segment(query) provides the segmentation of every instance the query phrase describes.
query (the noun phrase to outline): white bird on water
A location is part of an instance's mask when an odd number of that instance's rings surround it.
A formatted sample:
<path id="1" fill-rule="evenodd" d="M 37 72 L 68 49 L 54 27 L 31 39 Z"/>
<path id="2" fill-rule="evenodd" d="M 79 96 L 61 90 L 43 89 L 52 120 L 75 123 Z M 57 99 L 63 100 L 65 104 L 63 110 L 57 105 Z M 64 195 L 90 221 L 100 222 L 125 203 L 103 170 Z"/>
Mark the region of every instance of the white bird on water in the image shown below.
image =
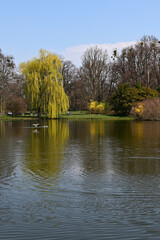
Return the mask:
<path id="1" fill-rule="evenodd" d="M 39 125 L 39 123 L 36 123 L 32 124 L 36 129 Z"/>

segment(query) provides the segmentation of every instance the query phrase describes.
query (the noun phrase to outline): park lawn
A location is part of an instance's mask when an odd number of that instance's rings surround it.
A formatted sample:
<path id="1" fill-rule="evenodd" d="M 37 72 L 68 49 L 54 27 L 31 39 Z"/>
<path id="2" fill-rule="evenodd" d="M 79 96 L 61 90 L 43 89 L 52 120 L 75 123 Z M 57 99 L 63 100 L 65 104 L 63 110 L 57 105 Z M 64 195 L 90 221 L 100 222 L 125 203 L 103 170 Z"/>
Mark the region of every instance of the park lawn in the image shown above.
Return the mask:
<path id="1" fill-rule="evenodd" d="M 0 122 L 1 120 L 5 121 L 9 121 L 22 120 L 32 120 L 39 119 L 37 117 L 33 116 L 17 116 L 15 117 L 9 116 L 3 115 L 5 116 L 0 116 Z"/>
<path id="2" fill-rule="evenodd" d="M 95 114 L 91 114 L 87 113 L 87 111 L 73 111 L 69 112 L 69 114 L 61 114 L 59 118 L 64 119 L 94 119 L 111 120 L 134 120 L 134 117 L 128 116 L 127 117 L 125 116 L 108 115 Z"/>
<path id="3" fill-rule="evenodd" d="M 91 114 L 86 111 L 70 111 L 69 114 L 61 114 L 59 117 L 59 119 L 90 119 L 94 119 L 111 120 L 134 120 L 134 117 L 128 116 L 127 117 L 125 116 L 107 115 L 95 114 Z M 18 117 L 7 116 L 3 115 L 5 116 L 0 116 L 0 120 L 34 120 L 39 119 L 35 116 L 16 116 Z M 46 116 L 42 116 L 42 118 L 46 118 Z"/>

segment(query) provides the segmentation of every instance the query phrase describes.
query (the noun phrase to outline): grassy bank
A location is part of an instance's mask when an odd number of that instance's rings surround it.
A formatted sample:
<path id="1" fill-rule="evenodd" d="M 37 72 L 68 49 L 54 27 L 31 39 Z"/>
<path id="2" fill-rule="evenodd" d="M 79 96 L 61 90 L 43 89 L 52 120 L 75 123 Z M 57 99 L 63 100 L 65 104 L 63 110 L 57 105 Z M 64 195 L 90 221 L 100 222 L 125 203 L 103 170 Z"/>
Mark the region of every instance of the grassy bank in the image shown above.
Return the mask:
<path id="1" fill-rule="evenodd" d="M 68 113 L 70 114 L 61 114 L 59 118 L 60 119 L 94 119 L 111 120 L 134 120 L 134 118 L 129 116 L 127 117 L 120 116 L 108 115 L 92 114 L 90 114 L 86 111 L 72 111 Z M 26 116 L 19 116 L 15 117 L 9 116 L 0 116 L 0 120 L 30 120 L 34 120 L 39 119 L 35 116 L 30 116 L 24 115 Z M 43 115 L 42 118 L 44 117 Z"/>
<path id="2" fill-rule="evenodd" d="M 22 120 L 34 120 L 39 119 L 37 117 L 33 116 L 17 116 L 15 117 L 9 116 L 3 115 L 5 116 L 0 116 L 0 122 L 1 120 L 6 121 L 10 121 L 13 120 L 11 121 Z"/>
<path id="3" fill-rule="evenodd" d="M 60 117 L 60 118 L 65 119 L 95 119 L 110 120 L 134 120 L 134 118 L 129 116 L 127 117 L 120 116 L 110 115 L 106 115 L 94 114 L 90 114 L 86 111 L 81 111 L 83 112 L 77 111 L 73 111 L 69 112 L 69 114 L 62 114 Z"/>

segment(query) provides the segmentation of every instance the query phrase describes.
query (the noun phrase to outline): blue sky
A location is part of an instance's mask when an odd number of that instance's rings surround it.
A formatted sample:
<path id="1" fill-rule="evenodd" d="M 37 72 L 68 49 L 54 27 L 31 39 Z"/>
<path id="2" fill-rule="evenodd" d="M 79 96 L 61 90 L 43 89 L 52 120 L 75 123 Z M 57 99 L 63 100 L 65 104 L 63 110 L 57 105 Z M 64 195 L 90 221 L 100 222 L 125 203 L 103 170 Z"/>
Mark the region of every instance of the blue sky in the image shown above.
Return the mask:
<path id="1" fill-rule="evenodd" d="M 160 39 L 160 16 L 159 12 L 160 8 L 160 0 L 0 0 L 0 47 L 4 54 L 10 54 L 14 56 L 17 66 L 21 61 L 26 61 L 31 58 L 38 55 L 38 51 L 42 48 L 63 55 L 67 58 L 72 60 L 76 65 L 80 64 L 80 57 L 87 48 L 92 45 L 97 45 L 110 51 L 114 48 L 120 49 L 122 47 L 139 40 L 144 35 L 153 35 Z"/>

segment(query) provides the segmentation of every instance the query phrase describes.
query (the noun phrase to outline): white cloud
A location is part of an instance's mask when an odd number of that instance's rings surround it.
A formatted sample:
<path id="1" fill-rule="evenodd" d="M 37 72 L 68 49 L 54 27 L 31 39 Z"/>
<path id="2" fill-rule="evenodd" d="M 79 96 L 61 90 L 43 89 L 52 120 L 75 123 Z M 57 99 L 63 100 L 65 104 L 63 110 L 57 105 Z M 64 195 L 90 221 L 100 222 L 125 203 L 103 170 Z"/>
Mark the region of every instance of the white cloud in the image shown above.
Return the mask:
<path id="1" fill-rule="evenodd" d="M 117 49 L 118 52 L 121 52 L 122 49 L 135 44 L 137 42 L 133 41 L 130 41 L 132 42 L 120 42 L 113 44 L 108 43 L 102 44 L 89 44 L 79 45 L 71 47 L 66 48 L 62 53 L 62 56 L 67 60 L 71 60 L 76 66 L 80 66 L 81 64 L 81 58 L 84 53 L 86 50 L 87 49 L 94 46 L 98 46 L 100 48 L 104 50 L 107 50 L 109 57 L 112 54 L 113 50 Z"/>

